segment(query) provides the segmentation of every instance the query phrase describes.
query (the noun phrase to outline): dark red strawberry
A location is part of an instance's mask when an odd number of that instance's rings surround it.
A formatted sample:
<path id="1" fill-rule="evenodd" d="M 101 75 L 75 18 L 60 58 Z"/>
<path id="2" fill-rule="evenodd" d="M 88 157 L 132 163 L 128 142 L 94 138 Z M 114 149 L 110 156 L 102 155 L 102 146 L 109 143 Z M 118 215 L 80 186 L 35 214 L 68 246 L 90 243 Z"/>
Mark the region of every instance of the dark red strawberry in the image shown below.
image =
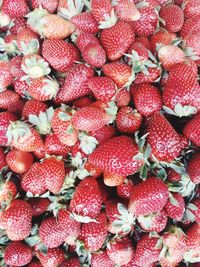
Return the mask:
<path id="1" fill-rule="evenodd" d="M 196 223 L 193 224 L 188 228 L 186 232 L 187 236 L 187 245 L 188 249 L 192 249 L 199 248 L 200 246 L 200 224 Z"/>
<path id="2" fill-rule="evenodd" d="M 29 198 L 27 202 L 29 203 L 32 208 L 32 213 L 33 211 L 32 215 L 33 217 L 37 217 L 41 215 L 45 212 L 46 212 L 48 207 L 51 203 L 49 199 L 47 198 L 39 198 L 33 197 L 35 198 Z"/>
<path id="3" fill-rule="evenodd" d="M 76 108 L 80 108 L 88 106 L 94 102 L 92 98 L 91 100 L 91 98 L 86 96 L 87 97 L 82 97 L 73 101 L 73 106 Z"/>
<path id="4" fill-rule="evenodd" d="M 58 266 L 61 267 L 81 267 L 81 264 L 78 257 L 73 257 L 71 258 L 70 258 L 66 260 L 60 265 Z"/>
<path id="5" fill-rule="evenodd" d="M 198 114 L 190 120 L 185 126 L 183 130 L 184 135 L 197 146 L 200 146 L 200 130 L 199 126 L 200 120 L 200 115 Z"/>

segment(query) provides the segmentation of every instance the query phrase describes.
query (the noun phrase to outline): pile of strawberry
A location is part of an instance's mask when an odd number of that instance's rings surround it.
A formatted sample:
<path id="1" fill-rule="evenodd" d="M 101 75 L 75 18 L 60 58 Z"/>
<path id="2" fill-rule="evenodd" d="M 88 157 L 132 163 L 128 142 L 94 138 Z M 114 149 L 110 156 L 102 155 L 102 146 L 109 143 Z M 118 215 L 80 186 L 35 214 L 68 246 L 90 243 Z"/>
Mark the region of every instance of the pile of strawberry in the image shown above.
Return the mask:
<path id="1" fill-rule="evenodd" d="M 200 0 L 6 0 L 2 0 L 0 12 L 0 201 L 0 266 L 57 267 L 153 267 L 200 266 L 200 89 L 198 71 L 200 64 Z"/>

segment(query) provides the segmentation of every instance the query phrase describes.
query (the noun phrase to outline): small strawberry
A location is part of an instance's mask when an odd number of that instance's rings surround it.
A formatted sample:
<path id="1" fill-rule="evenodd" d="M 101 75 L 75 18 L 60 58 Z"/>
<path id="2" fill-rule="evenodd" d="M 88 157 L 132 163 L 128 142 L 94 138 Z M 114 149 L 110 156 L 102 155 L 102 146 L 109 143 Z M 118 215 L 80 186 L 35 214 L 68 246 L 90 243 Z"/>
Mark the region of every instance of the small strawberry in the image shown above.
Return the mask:
<path id="1" fill-rule="evenodd" d="M 200 137 L 199 139 L 200 133 L 200 128 L 198 127 L 200 122 L 200 115 L 198 114 L 192 118 L 185 126 L 183 130 L 183 134 L 191 141 L 197 146 L 200 146 Z"/>
<path id="2" fill-rule="evenodd" d="M 111 241 L 108 245 L 107 243 L 107 248 L 106 250 L 109 257 L 114 264 L 122 265 L 130 262 L 134 256 L 134 253 L 133 246 L 130 239 L 126 237 L 121 239 L 116 238 L 112 240 Z"/>
<path id="3" fill-rule="evenodd" d="M 141 166 L 143 161 L 137 160 L 133 158 L 139 151 L 137 146 L 134 141 L 130 137 L 124 136 L 119 136 L 113 138 L 102 144 L 90 155 L 88 159 L 89 163 L 91 163 L 95 166 L 104 170 L 111 173 L 114 173 L 126 176 L 132 174 L 137 171 Z"/>
<path id="4" fill-rule="evenodd" d="M 103 171 L 101 169 L 96 167 L 87 161 L 85 165 L 84 166 L 84 167 L 90 174 L 92 176 L 95 178 L 97 178 L 97 177 L 101 176 L 101 175 Z"/>
<path id="5" fill-rule="evenodd" d="M 113 267 L 113 263 L 108 256 L 106 252 L 107 251 L 99 251 L 98 253 L 92 254 L 91 263 L 91 267 L 97 267 L 101 266 L 104 267 L 102 266 L 109 267 Z"/>
<path id="6" fill-rule="evenodd" d="M 26 1 L 24 0 L 20 1 L 16 0 L 4 0 L 2 6 L 2 12 L 6 14 L 11 18 L 13 19 L 15 18 L 22 17 L 26 15 L 27 15 L 28 11 L 28 6 Z"/>
<path id="7" fill-rule="evenodd" d="M 115 98 L 116 103 L 118 108 L 129 106 L 128 105 L 131 99 L 130 94 L 130 92 L 128 91 L 124 88 L 125 89 L 121 89 L 117 91 Z"/>
<path id="8" fill-rule="evenodd" d="M 15 105 L 20 99 L 20 97 L 17 93 L 10 90 L 6 90 L 1 92 L 0 93 L 0 108 L 6 110 L 8 110 L 11 105 Z"/>
<path id="9" fill-rule="evenodd" d="M 37 217 L 41 215 L 45 212 L 46 212 L 48 207 L 51 203 L 49 199 L 47 198 L 40 198 L 32 197 L 34 198 L 29 198 L 27 202 L 29 203 L 32 209 L 32 215 L 33 217 Z"/>
<path id="10" fill-rule="evenodd" d="M 86 46 L 90 44 L 92 45 L 96 45 L 100 43 L 99 42 L 98 38 L 94 36 L 94 35 L 87 32 L 83 32 L 79 34 L 77 38 L 76 43 L 77 46 L 82 52 Z"/>
<path id="11" fill-rule="evenodd" d="M 132 194 L 129 203 L 129 211 L 135 215 L 137 216 L 142 215 L 148 215 L 154 212 L 158 212 L 162 210 L 162 209 L 166 203 L 169 196 L 168 188 L 167 187 L 162 181 L 155 177 L 149 177 L 147 180 L 133 187 Z"/>
<path id="12" fill-rule="evenodd" d="M 199 170 L 198 172 L 200 165 L 200 153 L 197 153 L 192 156 L 192 157 L 188 162 L 187 168 L 187 172 L 192 182 L 196 184 L 200 183 L 200 179 Z"/>
<path id="13" fill-rule="evenodd" d="M 192 17 L 184 21 L 184 23 L 180 32 L 181 37 L 184 38 L 189 34 L 198 34 L 199 32 L 200 19 L 200 15 L 199 15 Z"/>
<path id="14" fill-rule="evenodd" d="M 138 43 L 139 42 L 140 43 L 150 51 L 152 51 L 151 43 L 150 42 L 148 38 L 143 36 L 139 36 L 135 38 L 135 42 Z"/>
<path id="15" fill-rule="evenodd" d="M 132 43 L 134 42 L 135 38 L 134 32 L 129 24 L 125 22 L 120 21 L 115 24 L 115 25 L 108 29 L 105 29 L 101 32 L 100 41 L 102 45 L 106 52 L 108 59 L 113 61 L 116 60 L 120 59 L 128 50 Z M 126 39 L 122 38 L 126 35 Z"/>
<path id="16" fill-rule="evenodd" d="M 28 95 L 28 91 L 27 93 L 29 86 L 26 81 L 22 81 L 21 79 L 24 75 L 24 72 L 22 76 L 18 77 L 15 79 L 13 84 L 15 92 L 21 96 L 22 97 L 24 97 Z"/>
<path id="17" fill-rule="evenodd" d="M 92 34 L 96 34 L 99 30 L 98 27 L 98 23 L 94 17 L 91 12 L 83 12 L 81 13 L 76 15 L 71 18 L 71 21 L 76 27 L 79 31 L 87 32 Z"/>
<path id="18" fill-rule="evenodd" d="M 128 22 L 131 21 L 136 21 L 140 18 L 140 14 L 135 5 L 134 1 L 124 0 L 120 0 L 115 3 L 114 4 L 114 9 L 117 15 L 120 20 Z"/>
<path id="19" fill-rule="evenodd" d="M 160 17 L 163 21 L 163 26 L 167 31 L 175 33 L 180 31 L 183 25 L 184 21 L 184 15 L 183 11 L 179 6 L 175 5 L 166 5 L 162 7 L 161 8 L 159 14 Z"/>
<path id="20" fill-rule="evenodd" d="M 10 240 L 15 241 L 20 241 L 29 236 L 29 235 L 31 231 L 32 222 L 31 224 L 32 218 L 32 210 L 30 205 L 26 202 L 25 201 L 16 199 L 12 201 L 10 206 L 5 210 L 3 212 L 1 216 L 1 220 L 5 222 L 5 226 L 6 232 Z"/>
<path id="21" fill-rule="evenodd" d="M 92 68 L 87 66 L 83 64 L 78 64 L 80 65 L 76 65 L 72 68 L 71 68 L 67 74 L 65 82 L 63 86 L 60 90 L 57 96 L 58 101 L 64 103 L 78 98 L 86 95 L 90 93 L 90 90 L 87 85 L 88 79 L 94 76 L 94 72 Z"/>
<path id="22" fill-rule="evenodd" d="M 143 84 L 134 85 L 134 83 L 131 87 L 131 93 L 136 109 L 142 114 L 140 115 L 147 116 L 154 114 L 152 113 L 158 112 L 161 110 L 162 106 L 162 100 L 161 95 L 158 89 L 154 86 L 148 83 L 141 83 Z"/>
<path id="23" fill-rule="evenodd" d="M 91 65 L 93 67 L 97 68 L 101 68 L 106 62 L 106 53 L 102 46 L 99 44 L 88 44 L 87 47 L 86 45 L 82 51 L 82 54 L 83 58 L 87 64 Z"/>
<path id="24" fill-rule="evenodd" d="M 118 130 L 122 133 L 132 134 L 136 132 L 140 127 L 142 123 L 142 115 L 136 110 L 130 107 L 122 107 L 117 114 L 116 121 L 116 123 Z"/>
<path id="25" fill-rule="evenodd" d="M 170 162 L 174 160 L 179 154 L 181 149 L 179 136 L 171 125 L 165 117 L 159 113 L 154 113 L 149 119 L 148 123 L 147 132 L 149 133 L 147 137 L 147 141 L 151 148 L 151 155 L 155 157 L 157 160 L 166 162 Z"/>
<path id="26" fill-rule="evenodd" d="M 45 60 L 56 70 L 61 72 L 65 72 L 67 71 L 74 65 L 75 61 L 79 61 L 80 59 L 79 53 L 77 49 L 73 44 L 65 42 L 64 40 L 54 39 L 48 40 L 50 39 L 45 39 L 42 45 L 42 54 Z"/>
<path id="27" fill-rule="evenodd" d="M 183 8 L 184 14 L 186 19 L 188 19 L 192 17 L 194 17 L 198 15 L 200 15 L 200 5 L 199 1 L 191 0 L 189 1 L 184 1 L 183 7 L 184 9 Z"/>
<path id="28" fill-rule="evenodd" d="M 14 172 L 21 174 L 26 172 L 30 169 L 32 165 L 34 160 L 33 156 L 30 152 L 26 152 L 14 149 L 10 151 L 9 151 L 6 156 L 6 162 L 9 168 Z"/>
<path id="29" fill-rule="evenodd" d="M 57 9 L 58 3 L 60 1 L 56 0 L 49 0 L 51 1 L 47 0 L 49 1 L 45 0 L 31 0 L 30 3 L 31 3 L 31 7 L 34 9 L 39 8 L 39 6 L 40 6 L 45 9 L 50 13 L 54 13 Z"/>
<path id="30" fill-rule="evenodd" d="M 167 216 L 175 220 L 180 221 L 182 220 L 185 209 L 185 205 L 184 198 L 178 193 L 173 193 L 169 198 L 164 208 L 167 213 Z"/>
<path id="31" fill-rule="evenodd" d="M 62 144 L 58 138 L 56 134 L 52 133 L 53 134 L 48 134 L 45 139 L 44 148 L 46 153 L 50 155 L 54 155 L 66 157 L 70 150 L 68 146 Z"/>
<path id="32" fill-rule="evenodd" d="M 7 265 L 18 266 L 22 266 L 26 265 L 31 261 L 32 257 L 32 251 L 30 247 L 24 243 L 19 241 L 14 241 L 16 242 L 11 242 L 7 247 L 5 251 L 4 257 L 4 261 Z"/>
<path id="33" fill-rule="evenodd" d="M 96 218 L 100 212 L 101 206 L 102 201 L 100 192 L 98 186 L 98 185 L 95 179 L 91 177 L 87 177 L 89 178 L 86 178 L 82 181 L 79 184 L 76 188 L 76 190 L 70 203 L 70 211 L 72 211 L 75 216 L 79 217 L 83 217 L 83 221 L 85 216 L 87 217 Z"/>
<path id="34" fill-rule="evenodd" d="M 34 261 L 36 260 L 32 261 L 33 262 L 29 263 L 28 267 L 42 267 L 42 264 L 38 261 Z"/>
<path id="35" fill-rule="evenodd" d="M 200 224 L 196 223 L 193 224 L 188 228 L 186 232 L 187 236 L 187 245 L 188 249 L 191 249 L 200 248 Z"/>
<path id="36" fill-rule="evenodd" d="M 96 217 L 96 221 L 94 222 L 90 222 L 86 224 L 82 224 L 79 239 L 82 240 L 83 240 L 85 247 L 90 251 L 98 251 L 102 246 L 104 242 L 107 235 L 107 218 L 105 213 L 103 212 L 102 212 Z"/>
<path id="37" fill-rule="evenodd" d="M 172 42 L 176 40 L 176 35 L 175 33 L 171 33 L 171 32 L 159 30 L 160 31 L 155 32 L 154 35 L 151 36 L 150 41 L 151 46 L 154 54 L 158 53 L 157 52 L 157 47 L 159 47 L 161 45 L 171 45 Z"/>
<path id="38" fill-rule="evenodd" d="M 64 255 L 64 251 L 60 248 L 51 248 L 53 249 L 48 249 L 47 253 L 45 254 L 39 251 L 36 251 L 36 254 L 40 261 L 42 265 L 43 266 L 54 267 L 58 267 L 63 262 L 65 258 Z"/>
<path id="39" fill-rule="evenodd" d="M 126 199 L 130 199 L 132 190 L 133 188 L 133 182 L 129 179 L 125 179 L 123 183 L 121 185 L 117 186 L 117 193 L 120 198 Z"/>
<path id="40" fill-rule="evenodd" d="M 28 119 L 29 117 L 29 115 L 34 115 L 39 116 L 40 112 L 45 112 L 47 108 L 47 106 L 44 102 L 33 99 L 28 100 L 25 104 L 25 106 L 24 106 L 22 115 L 24 119 Z"/>
<path id="41" fill-rule="evenodd" d="M 146 72 L 142 72 L 138 73 L 134 81 L 134 84 L 149 83 L 157 82 L 156 81 L 161 75 L 161 69 L 159 65 L 157 65 L 153 67 L 149 67 L 147 73 Z M 154 62 L 153 64 L 155 65 Z"/>
<path id="42" fill-rule="evenodd" d="M 100 144 L 104 143 L 108 140 L 114 137 L 115 135 L 116 137 L 116 128 L 115 128 L 110 125 L 108 126 L 106 125 L 101 128 L 101 131 L 97 130 L 90 132 L 90 135 L 94 137 L 98 142 Z"/>
<path id="43" fill-rule="evenodd" d="M 0 126 L 1 130 L 0 135 L 0 142 L 2 146 L 6 146 L 8 142 L 8 139 L 6 133 L 10 124 L 10 122 L 13 122 L 17 120 L 15 119 L 17 119 L 15 115 L 9 112 L 1 112 L 0 115 Z"/>

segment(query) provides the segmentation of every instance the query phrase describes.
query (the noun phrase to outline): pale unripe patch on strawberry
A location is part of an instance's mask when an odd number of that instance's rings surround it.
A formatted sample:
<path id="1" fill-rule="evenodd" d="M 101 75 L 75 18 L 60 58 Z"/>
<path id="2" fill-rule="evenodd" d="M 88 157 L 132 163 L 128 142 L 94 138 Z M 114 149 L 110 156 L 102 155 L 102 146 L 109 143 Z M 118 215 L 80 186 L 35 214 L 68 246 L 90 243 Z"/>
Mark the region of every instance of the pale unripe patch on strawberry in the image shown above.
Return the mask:
<path id="1" fill-rule="evenodd" d="M 5 14 L 4 15 L 1 11 L 0 13 L 0 27 L 4 27 L 9 26 L 9 24 L 11 20 L 9 16 Z"/>

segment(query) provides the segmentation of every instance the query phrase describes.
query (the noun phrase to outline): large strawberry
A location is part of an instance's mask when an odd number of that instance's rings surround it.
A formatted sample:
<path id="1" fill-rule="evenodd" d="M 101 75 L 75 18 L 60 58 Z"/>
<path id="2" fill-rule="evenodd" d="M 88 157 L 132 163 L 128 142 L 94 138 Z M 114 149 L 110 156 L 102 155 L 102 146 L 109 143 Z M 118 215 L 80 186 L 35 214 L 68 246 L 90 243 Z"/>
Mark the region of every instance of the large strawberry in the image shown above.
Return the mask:
<path id="1" fill-rule="evenodd" d="M 198 127 L 200 122 L 200 115 L 198 114 L 192 118 L 185 126 L 183 130 L 184 135 L 197 146 L 200 146 L 200 128 Z"/>
<path id="2" fill-rule="evenodd" d="M 26 1 L 24 0 L 20 1 L 16 0 L 4 0 L 2 5 L 2 9 L 3 13 L 8 15 L 9 17 L 13 19 L 15 18 L 22 17 L 26 15 L 27 15 L 28 11 L 28 6 Z"/>
<path id="3" fill-rule="evenodd" d="M 133 213 L 133 214 L 137 216 L 142 215 L 149 215 L 150 213 L 157 212 L 161 211 L 164 206 L 166 203 L 169 196 L 169 192 L 167 186 L 159 179 L 155 177 L 148 177 L 147 180 L 133 187 L 132 194 L 129 203 L 129 211 Z"/>
<path id="4" fill-rule="evenodd" d="M 157 160 L 166 162 L 170 162 L 174 160 L 179 154 L 181 149 L 179 136 L 171 125 L 165 117 L 159 113 L 155 113 L 150 117 L 148 122 L 147 133 L 149 133 L 147 137 L 147 141 L 151 148 L 151 152 L 152 156 L 156 157 Z"/>
<path id="5" fill-rule="evenodd" d="M 89 156 L 89 162 L 93 164 L 93 165 L 102 169 L 108 172 L 113 173 L 119 174 L 124 176 L 132 174 L 138 171 L 141 166 L 143 162 L 142 160 L 137 160 L 133 158 L 139 151 L 137 146 L 134 141 L 134 140 L 129 137 L 125 136 L 119 136 L 113 138 L 102 144 Z"/>

